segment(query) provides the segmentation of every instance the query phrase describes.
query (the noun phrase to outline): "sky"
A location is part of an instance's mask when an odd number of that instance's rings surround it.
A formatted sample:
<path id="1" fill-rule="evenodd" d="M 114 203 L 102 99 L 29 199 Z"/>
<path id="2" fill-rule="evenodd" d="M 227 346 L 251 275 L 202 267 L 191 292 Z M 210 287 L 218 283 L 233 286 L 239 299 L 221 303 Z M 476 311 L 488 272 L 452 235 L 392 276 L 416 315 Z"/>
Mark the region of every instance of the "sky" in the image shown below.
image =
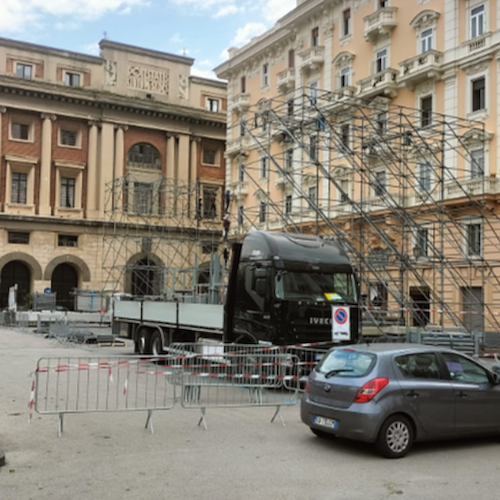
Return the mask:
<path id="1" fill-rule="evenodd" d="M 216 78 L 212 70 L 227 59 L 227 48 L 240 47 L 272 26 L 277 20 L 295 7 L 297 0 L 0 0 L 0 36 L 47 46 L 99 56 L 98 42 L 104 38 L 113 41 L 195 58 L 192 74 L 210 78 Z"/>

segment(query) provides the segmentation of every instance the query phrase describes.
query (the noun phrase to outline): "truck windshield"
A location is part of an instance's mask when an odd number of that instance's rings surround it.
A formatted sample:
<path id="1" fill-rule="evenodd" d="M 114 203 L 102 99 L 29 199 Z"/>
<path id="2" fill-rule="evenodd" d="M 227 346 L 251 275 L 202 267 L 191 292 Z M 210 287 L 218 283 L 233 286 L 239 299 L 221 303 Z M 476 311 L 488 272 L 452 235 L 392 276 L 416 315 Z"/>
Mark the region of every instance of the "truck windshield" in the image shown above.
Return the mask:
<path id="1" fill-rule="evenodd" d="M 349 273 L 338 273 L 332 274 L 314 273 L 290 271 L 278 271 L 275 280 L 275 288 L 276 298 L 284 300 L 298 300 L 302 299 L 331 301 L 332 302 L 342 302 L 357 303 L 357 291 L 355 278 L 353 274 Z"/>

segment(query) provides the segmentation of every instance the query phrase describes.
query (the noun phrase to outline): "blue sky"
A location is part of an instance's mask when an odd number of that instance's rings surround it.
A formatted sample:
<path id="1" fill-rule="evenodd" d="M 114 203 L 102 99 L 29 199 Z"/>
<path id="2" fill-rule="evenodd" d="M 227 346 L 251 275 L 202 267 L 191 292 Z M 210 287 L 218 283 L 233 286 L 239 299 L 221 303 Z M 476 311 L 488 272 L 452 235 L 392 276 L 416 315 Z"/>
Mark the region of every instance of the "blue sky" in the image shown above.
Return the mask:
<path id="1" fill-rule="evenodd" d="M 172 53 L 188 55 L 196 60 L 192 73 L 200 76 L 213 77 L 212 69 L 224 61 L 227 48 L 234 46 L 241 46 L 273 25 L 275 21 L 295 7 L 296 0 L 0 0 L 0 36 L 68 50 L 98 55 L 98 42 L 106 35 L 109 40 Z"/>

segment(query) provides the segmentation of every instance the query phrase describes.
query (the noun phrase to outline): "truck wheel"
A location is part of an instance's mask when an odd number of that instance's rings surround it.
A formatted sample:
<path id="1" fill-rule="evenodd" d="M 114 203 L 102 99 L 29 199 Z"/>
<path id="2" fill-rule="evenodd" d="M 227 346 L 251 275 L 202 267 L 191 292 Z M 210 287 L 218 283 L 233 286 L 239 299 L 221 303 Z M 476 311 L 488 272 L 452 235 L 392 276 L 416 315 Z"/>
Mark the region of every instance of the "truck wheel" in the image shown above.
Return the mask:
<path id="1" fill-rule="evenodd" d="M 138 333 L 137 341 L 138 347 L 138 353 L 142 355 L 148 355 L 151 353 L 150 342 L 150 336 L 148 330 L 145 328 L 141 328 Z"/>
<path id="2" fill-rule="evenodd" d="M 162 337 L 159 331 L 154 331 L 151 337 L 151 351 L 153 356 L 160 356 L 164 354 Z"/>

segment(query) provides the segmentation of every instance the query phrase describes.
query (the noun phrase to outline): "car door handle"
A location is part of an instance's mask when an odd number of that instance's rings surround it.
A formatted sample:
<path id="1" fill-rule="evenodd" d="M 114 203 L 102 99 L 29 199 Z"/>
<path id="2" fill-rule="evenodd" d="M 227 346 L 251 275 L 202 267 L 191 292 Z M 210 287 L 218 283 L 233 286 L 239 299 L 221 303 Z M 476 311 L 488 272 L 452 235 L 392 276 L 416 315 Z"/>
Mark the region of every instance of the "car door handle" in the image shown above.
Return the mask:
<path id="1" fill-rule="evenodd" d="M 406 394 L 408 397 L 415 398 L 419 396 L 419 393 L 413 390 Z"/>
<path id="2" fill-rule="evenodd" d="M 460 391 L 457 393 L 457 397 L 464 398 L 468 396 L 466 392 Z"/>

